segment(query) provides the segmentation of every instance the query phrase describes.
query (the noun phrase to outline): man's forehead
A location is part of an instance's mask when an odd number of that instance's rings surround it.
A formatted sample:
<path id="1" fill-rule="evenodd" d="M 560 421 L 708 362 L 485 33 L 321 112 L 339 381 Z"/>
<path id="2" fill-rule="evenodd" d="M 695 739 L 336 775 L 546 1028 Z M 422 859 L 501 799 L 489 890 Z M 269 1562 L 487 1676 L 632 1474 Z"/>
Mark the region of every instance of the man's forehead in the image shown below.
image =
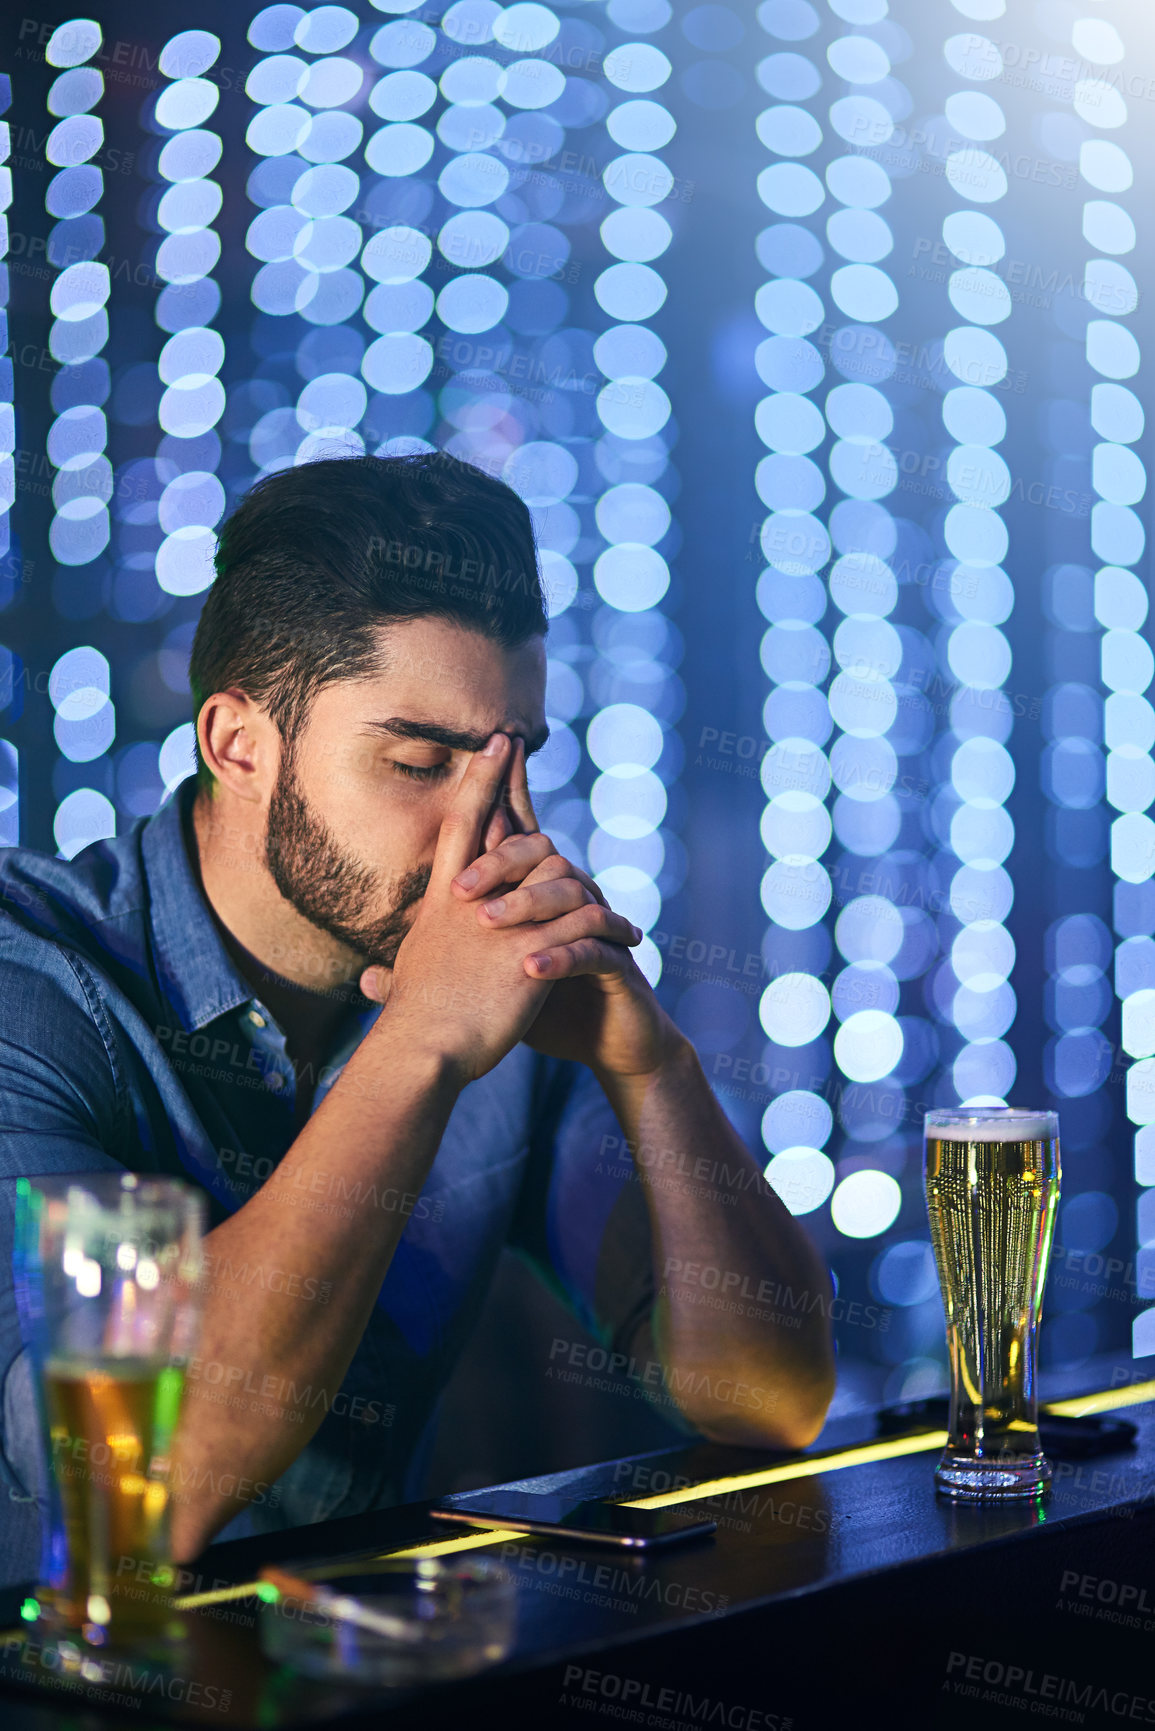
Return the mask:
<path id="1" fill-rule="evenodd" d="M 480 750 L 494 730 L 524 737 L 528 749 L 540 749 L 548 736 L 544 713 L 545 656 L 544 639 L 538 636 L 510 649 L 475 631 L 457 627 L 453 621 L 422 619 L 377 629 L 380 656 L 375 670 L 358 681 L 357 705 L 367 730 L 397 738 L 434 740 L 462 750 Z"/>

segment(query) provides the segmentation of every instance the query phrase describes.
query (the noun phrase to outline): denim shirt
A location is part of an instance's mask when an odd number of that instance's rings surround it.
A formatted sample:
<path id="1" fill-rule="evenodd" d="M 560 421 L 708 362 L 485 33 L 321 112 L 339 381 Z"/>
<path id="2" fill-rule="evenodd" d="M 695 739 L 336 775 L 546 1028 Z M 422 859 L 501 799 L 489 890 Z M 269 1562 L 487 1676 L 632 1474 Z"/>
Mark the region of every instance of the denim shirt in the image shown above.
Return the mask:
<path id="1" fill-rule="evenodd" d="M 195 782 L 189 779 L 151 817 L 65 861 L 17 848 L 0 850 L 0 1468 L 10 1498 L 27 1499 L 43 1481 L 30 1358 L 21 1336 L 11 1267 L 16 1180 L 23 1175 L 123 1169 L 184 1178 L 204 1190 L 210 1228 L 245 1205 L 294 1141 L 296 1079 L 283 1031 L 231 961 L 200 887 L 190 820 Z M 326 1412 L 318 1429 L 280 1479 L 254 1492 L 220 1537 L 238 1537 L 384 1506 L 419 1496 L 439 1396 L 478 1314 L 504 1244 L 522 1252 L 592 1333 L 612 1350 L 651 1357 L 652 1272 L 645 1201 L 604 1094 L 588 1070 L 516 1046 L 489 1074 L 462 1089 L 421 1194 L 408 1197 L 389 1184 L 301 1188 L 300 1207 L 331 1213 L 372 1206 L 407 1218 L 368 1324 L 339 1390 L 312 1388 L 303 1398 Z M 193 1361 L 189 1373 L 233 1402 L 278 1400 L 277 1379 Z M 307 1272 L 254 1264 L 243 1277 L 308 1311 L 330 1296 Z M 380 1009 L 350 1009 L 319 1074 L 312 1110 L 319 1106 Z"/>

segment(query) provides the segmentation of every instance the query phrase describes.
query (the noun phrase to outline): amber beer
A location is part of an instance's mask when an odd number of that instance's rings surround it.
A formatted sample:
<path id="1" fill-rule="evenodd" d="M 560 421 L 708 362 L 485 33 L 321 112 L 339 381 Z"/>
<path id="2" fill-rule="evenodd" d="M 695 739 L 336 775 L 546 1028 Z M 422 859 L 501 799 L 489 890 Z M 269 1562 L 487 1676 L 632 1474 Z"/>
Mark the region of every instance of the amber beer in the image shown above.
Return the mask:
<path id="1" fill-rule="evenodd" d="M 12 1261 L 21 1332 L 34 1366 L 44 1463 L 40 1561 L 32 1615 L 43 1650 L 64 1673 L 83 1672 L 92 1648 L 168 1658 L 185 1627 L 172 1611 L 175 1576 L 170 1549 L 170 1459 L 187 1365 L 196 1347 L 201 1311 L 205 1196 L 183 1180 L 117 1171 L 45 1174 L 17 1179 Z"/>
<path id="2" fill-rule="evenodd" d="M 1033 1497 L 1047 1488 L 1052 1470 L 1041 1449 L 1037 1425 L 1035 1340 L 1059 1197 L 1060 1167 L 1057 1114 L 1005 1108 L 977 1107 L 928 1112 L 925 1125 L 925 1175 L 928 1216 L 946 1318 L 951 1377 L 950 1435 L 936 1473 L 937 1489 L 956 1501 Z"/>
<path id="3" fill-rule="evenodd" d="M 51 1608 L 67 1626 L 104 1626 L 114 1638 L 164 1634 L 173 1621 L 172 1594 L 175 1572 L 169 1559 L 169 1453 L 183 1388 L 183 1373 L 178 1367 L 130 1359 L 109 1360 L 97 1366 L 56 1359 L 45 1365 L 44 1388 L 54 1473 L 60 1494 L 67 1548 L 67 1578 L 51 1594 Z"/>

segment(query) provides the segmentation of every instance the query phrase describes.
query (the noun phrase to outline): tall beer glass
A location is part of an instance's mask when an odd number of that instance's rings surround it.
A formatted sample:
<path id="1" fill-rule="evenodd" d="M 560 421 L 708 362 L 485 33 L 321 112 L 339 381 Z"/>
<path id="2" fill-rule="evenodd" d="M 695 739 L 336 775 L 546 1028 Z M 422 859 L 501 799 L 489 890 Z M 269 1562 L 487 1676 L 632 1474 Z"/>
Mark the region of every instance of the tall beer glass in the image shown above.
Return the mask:
<path id="1" fill-rule="evenodd" d="M 930 1111 L 925 1117 L 925 1182 L 930 1227 L 945 1312 L 951 1376 L 950 1432 L 935 1475 L 938 1490 L 955 1501 L 1032 1497 L 1047 1489 L 1052 1474 L 1037 1431 L 1036 1335 L 1059 1195 L 1060 1169 L 1057 1113 L 1006 1108 L 965 1107 Z"/>
<path id="2" fill-rule="evenodd" d="M 41 1574 L 38 1598 L 48 1628 L 72 1632 L 91 1647 L 127 1645 L 180 1632 L 172 1613 L 173 1570 L 169 1542 L 169 1452 L 181 1404 L 185 1367 L 199 1321 L 204 1198 L 189 1185 L 127 1173 L 80 1174 L 19 1180 L 14 1262 L 22 1331 L 36 1373 L 46 1470 L 38 1490 L 42 1522 Z"/>

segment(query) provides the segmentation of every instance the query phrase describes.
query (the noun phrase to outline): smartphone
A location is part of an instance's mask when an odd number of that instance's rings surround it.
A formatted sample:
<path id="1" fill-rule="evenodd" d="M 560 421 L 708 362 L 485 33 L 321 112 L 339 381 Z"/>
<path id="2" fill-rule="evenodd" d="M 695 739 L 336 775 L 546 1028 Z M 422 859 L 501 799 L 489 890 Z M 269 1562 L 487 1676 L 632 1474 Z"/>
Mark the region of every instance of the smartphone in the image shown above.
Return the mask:
<path id="1" fill-rule="evenodd" d="M 555 1535 L 581 1541 L 645 1550 L 706 1536 L 716 1532 L 717 1521 L 688 1518 L 678 1509 L 637 1508 L 599 1500 L 577 1501 L 558 1495 L 507 1490 L 464 1492 L 459 1500 L 444 1500 L 429 1511 L 437 1519 L 458 1521 L 473 1525 Z"/>

